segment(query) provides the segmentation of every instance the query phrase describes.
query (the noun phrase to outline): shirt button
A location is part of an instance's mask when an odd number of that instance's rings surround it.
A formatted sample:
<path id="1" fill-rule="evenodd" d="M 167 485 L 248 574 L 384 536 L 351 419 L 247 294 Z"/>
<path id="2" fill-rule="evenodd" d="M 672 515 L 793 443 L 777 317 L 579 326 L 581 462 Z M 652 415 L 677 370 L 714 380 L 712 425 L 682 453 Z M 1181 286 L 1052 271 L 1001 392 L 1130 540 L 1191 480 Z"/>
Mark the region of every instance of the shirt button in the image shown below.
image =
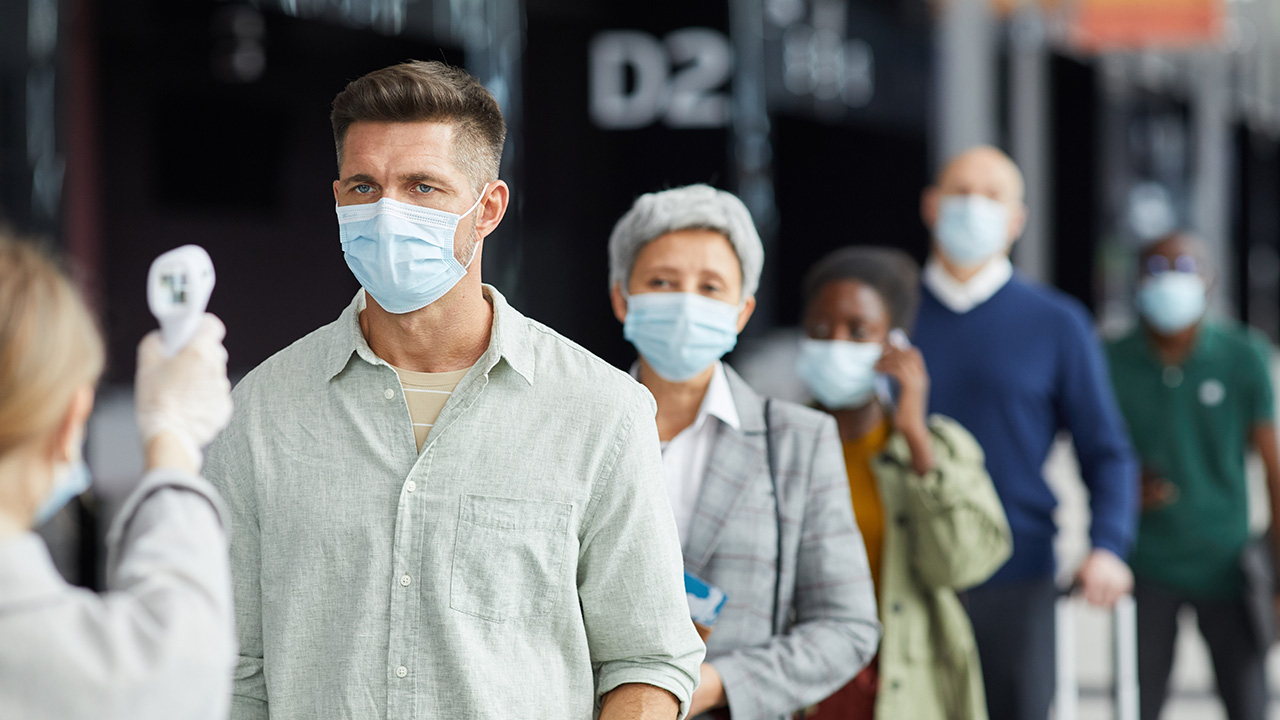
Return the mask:
<path id="1" fill-rule="evenodd" d="M 411 577 L 407 574 L 400 577 L 400 584 L 405 587 L 408 587 L 411 583 Z"/>
<path id="2" fill-rule="evenodd" d="M 395 673 L 398 678 L 405 678 L 408 673 L 407 667 L 401 666 L 396 669 Z"/>
<path id="3" fill-rule="evenodd" d="M 384 392 L 384 396 L 388 401 L 394 397 L 394 392 L 391 388 L 387 388 Z"/>
<path id="4" fill-rule="evenodd" d="M 416 481 L 409 480 L 406 484 L 405 488 L 407 492 L 411 493 L 416 490 Z"/>

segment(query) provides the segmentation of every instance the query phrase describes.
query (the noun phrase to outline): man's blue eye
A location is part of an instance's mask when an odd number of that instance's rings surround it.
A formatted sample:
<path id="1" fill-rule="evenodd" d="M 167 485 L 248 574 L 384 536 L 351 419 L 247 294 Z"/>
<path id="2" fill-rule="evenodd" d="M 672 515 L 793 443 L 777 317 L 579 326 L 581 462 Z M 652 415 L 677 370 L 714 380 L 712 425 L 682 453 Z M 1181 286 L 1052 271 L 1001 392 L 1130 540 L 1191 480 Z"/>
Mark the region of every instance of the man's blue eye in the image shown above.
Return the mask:
<path id="1" fill-rule="evenodd" d="M 353 190 L 358 193 L 362 194 L 366 194 L 372 191 L 372 187 L 367 184 L 359 184 L 354 186 Z"/>
<path id="2" fill-rule="evenodd" d="M 417 190 L 422 193 L 428 193 L 432 192 L 434 188 L 424 183 L 419 183 L 416 187 Z"/>

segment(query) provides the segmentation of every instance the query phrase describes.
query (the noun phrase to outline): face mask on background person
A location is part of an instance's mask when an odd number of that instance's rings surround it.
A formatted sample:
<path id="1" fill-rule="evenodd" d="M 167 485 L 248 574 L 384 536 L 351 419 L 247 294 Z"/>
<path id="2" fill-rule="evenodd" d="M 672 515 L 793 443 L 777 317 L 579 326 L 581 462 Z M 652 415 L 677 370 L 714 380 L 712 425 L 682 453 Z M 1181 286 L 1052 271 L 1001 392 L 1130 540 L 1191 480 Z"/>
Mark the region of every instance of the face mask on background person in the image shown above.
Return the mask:
<path id="1" fill-rule="evenodd" d="M 671 382 L 683 382 L 695 376 L 736 346 L 739 307 L 691 293 L 652 292 L 628 296 L 623 331 L 626 338 L 659 376 Z"/>
<path id="2" fill-rule="evenodd" d="M 870 401 L 875 389 L 876 373 L 874 369 L 884 350 L 880 343 L 864 343 L 841 340 L 826 340 L 807 338 L 801 341 L 800 356 L 797 363 L 797 371 L 801 379 L 816 399 L 825 407 L 833 410 L 861 406 Z"/>
<path id="3" fill-rule="evenodd" d="M 938 217 L 933 236 L 949 260 L 961 266 L 974 266 L 982 263 L 1004 249 L 1007 242 L 1010 217 L 1009 209 L 1004 204 L 981 195 L 948 195 L 942 197 L 939 203 Z"/>
<path id="4" fill-rule="evenodd" d="M 372 203 L 336 207 L 341 243 L 347 264 L 364 289 L 388 312 L 398 314 L 413 312 L 434 302 L 444 295 L 464 277 L 475 254 L 463 266 L 454 256 L 454 235 L 459 222 L 478 207 L 489 184 L 486 184 L 475 204 L 461 215 L 399 202 L 388 198 Z"/>
<path id="5" fill-rule="evenodd" d="M 91 476 L 89 470 L 83 459 L 82 443 L 77 443 L 73 457 L 68 462 L 55 465 L 53 485 L 36 511 L 33 521 L 33 526 L 41 526 L 51 519 L 73 498 L 83 493 L 91 486 Z"/>
<path id="6" fill-rule="evenodd" d="M 1207 289 L 1203 278 L 1199 274 L 1171 270 L 1142 279 L 1138 289 L 1136 299 L 1137 309 L 1146 322 L 1159 333 L 1170 334 L 1184 330 L 1198 321 L 1204 314 L 1207 303 Z"/>

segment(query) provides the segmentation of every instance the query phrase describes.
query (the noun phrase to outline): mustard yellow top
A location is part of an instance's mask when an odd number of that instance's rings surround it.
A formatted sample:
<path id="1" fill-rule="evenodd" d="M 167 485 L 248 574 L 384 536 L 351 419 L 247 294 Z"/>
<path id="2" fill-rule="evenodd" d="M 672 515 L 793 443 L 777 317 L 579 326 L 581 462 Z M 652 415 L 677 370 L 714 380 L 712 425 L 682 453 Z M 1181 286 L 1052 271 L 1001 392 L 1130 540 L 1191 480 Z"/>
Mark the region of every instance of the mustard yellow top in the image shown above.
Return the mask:
<path id="1" fill-rule="evenodd" d="M 885 525 L 883 508 L 876 478 L 870 462 L 884 450 L 891 432 L 891 425 L 887 419 L 862 437 L 843 443 L 843 449 L 856 521 L 864 540 L 874 586 L 879 595 Z"/>

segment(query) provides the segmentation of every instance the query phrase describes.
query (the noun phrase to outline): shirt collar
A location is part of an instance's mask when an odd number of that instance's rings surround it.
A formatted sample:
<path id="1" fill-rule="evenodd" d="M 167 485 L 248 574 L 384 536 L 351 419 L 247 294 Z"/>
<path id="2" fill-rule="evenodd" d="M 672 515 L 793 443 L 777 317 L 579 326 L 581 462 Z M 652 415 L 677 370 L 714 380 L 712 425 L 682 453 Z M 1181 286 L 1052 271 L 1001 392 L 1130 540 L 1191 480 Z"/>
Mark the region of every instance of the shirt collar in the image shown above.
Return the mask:
<path id="1" fill-rule="evenodd" d="M 722 362 L 717 360 L 712 378 L 699 409 L 699 416 L 696 422 L 700 422 L 707 416 L 715 416 L 735 430 L 741 430 L 740 418 Z"/>
<path id="2" fill-rule="evenodd" d="M 965 282 L 961 282 L 948 273 L 936 257 L 930 256 L 925 265 L 922 279 L 923 283 L 943 305 L 957 313 L 965 313 L 986 302 L 1008 283 L 1013 274 L 1013 266 L 1007 257 L 1001 256 L 988 261 L 972 278 Z"/>
<path id="3" fill-rule="evenodd" d="M 741 430 L 741 421 L 723 362 L 717 359 L 711 380 L 705 393 L 692 427 L 700 427 L 707 416 L 715 416 L 735 430 Z M 631 367 L 629 373 L 639 382 L 639 359 Z"/>
<path id="4" fill-rule="evenodd" d="M 1219 341 L 1216 329 L 1206 317 L 1198 321 L 1198 327 L 1190 349 L 1179 365 L 1184 367 L 1205 354 L 1215 352 Z M 1137 343 L 1141 350 L 1142 355 L 1150 366 L 1163 369 L 1167 365 L 1162 359 L 1149 329 L 1140 323 L 1134 328 Z"/>
<path id="5" fill-rule="evenodd" d="M 484 295 L 493 308 L 493 319 L 489 345 L 476 364 L 481 365 L 486 375 L 502 359 L 529 383 L 533 384 L 535 364 L 533 350 L 526 336 L 528 320 L 508 304 L 503 295 L 488 284 L 482 286 Z M 360 289 L 334 325 L 335 335 L 331 343 L 327 379 L 332 380 L 346 368 L 353 355 L 370 364 L 391 366 L 373 353 L 360 327 L 359 316 L 366 307 L 365 291 Z"/>
<path id="6" fill-rule="evenodd" d="M 65 590 L 68 586 L 55 567 L 43 540 L 36 533 L 26 532 L 0 542 L 0 610 L 19 604 L 36 601 L 45 601 Z"/>

